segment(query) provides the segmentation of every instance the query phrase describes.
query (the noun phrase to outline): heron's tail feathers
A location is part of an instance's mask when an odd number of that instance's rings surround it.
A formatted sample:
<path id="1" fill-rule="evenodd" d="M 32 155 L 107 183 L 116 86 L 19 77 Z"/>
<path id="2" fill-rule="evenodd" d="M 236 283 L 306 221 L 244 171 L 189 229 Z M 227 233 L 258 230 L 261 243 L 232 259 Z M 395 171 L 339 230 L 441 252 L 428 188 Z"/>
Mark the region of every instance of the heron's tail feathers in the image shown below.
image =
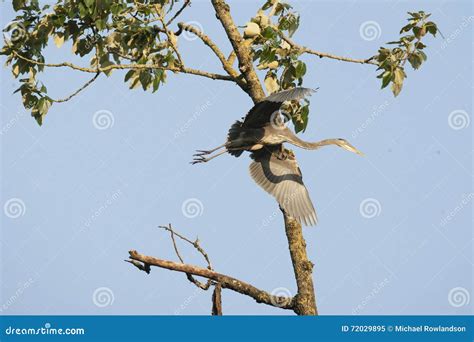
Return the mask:
<path id="1" fill-rule="evenodd" d="M 231 126 L 228 132 L 228 136 L 227 139 L 228 143 L 235 141 L 238 139 L 241 133 L 242 129 L 242 121 L 237 120 L 232 126 Z M 243 150 L 228 150 L 228 153 L 236 157 L 239 157 L 243 152 Z"/>

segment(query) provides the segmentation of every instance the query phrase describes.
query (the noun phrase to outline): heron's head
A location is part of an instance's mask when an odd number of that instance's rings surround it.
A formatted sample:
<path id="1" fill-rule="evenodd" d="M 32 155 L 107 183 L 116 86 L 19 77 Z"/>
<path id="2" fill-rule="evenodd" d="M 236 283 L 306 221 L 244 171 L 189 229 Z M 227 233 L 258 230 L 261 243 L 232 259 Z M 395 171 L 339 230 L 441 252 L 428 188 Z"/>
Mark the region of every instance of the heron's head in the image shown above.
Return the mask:
<path id="1" fill-rule="evenodd" d="M 341 138 L 340 138 L 336 140 L 336 145 L 349 151 L 355 153 L 359 155 L 364 156 L 364 154 L 351 144 L 346 140 Z"/>

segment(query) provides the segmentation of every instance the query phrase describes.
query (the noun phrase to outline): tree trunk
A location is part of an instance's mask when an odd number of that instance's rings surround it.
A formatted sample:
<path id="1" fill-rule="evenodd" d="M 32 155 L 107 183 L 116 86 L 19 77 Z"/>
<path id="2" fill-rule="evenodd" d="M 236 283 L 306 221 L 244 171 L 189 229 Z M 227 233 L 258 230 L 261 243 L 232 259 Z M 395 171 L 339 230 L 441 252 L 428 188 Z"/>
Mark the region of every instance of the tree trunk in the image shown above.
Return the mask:
<path id="1" fill-rule="evenodd" d="M 295 297 L 294 310 L 297 315 L 316 315 L 318 314 L 316 305 L 314 287 L 312 277 L 313 263 L 308 259 L 306 249 L 306 243 L 303 236 L 301 223 L 288 216 L 283 212 L 285 224 L 285 229 L 289 245 L 289 249 L 293 266 L 298 292 Z"/>

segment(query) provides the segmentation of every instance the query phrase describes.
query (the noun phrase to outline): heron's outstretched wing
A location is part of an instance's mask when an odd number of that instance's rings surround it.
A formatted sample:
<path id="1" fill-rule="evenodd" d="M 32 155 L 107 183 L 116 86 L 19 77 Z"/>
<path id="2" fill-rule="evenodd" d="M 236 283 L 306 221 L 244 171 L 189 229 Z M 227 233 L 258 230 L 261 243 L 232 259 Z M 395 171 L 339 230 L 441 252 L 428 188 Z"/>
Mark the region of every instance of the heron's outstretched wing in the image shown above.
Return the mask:
<path id="1" fill-rule="evenodd" d="M 314 225 L 318 222 L 315 210 L 302 179 L 302 175 L 292 151 L 285 150 L 282 157 L 276 149 L 282 146 L 278 146 L 273 148 L 265 147 L 252 153 L 251 156 L 254 161 L 250 165 L 250 173 L 255 182 L 275 198 L 288 215 L 293 217 L 306 225 Z"/>
<path id="2" fill-rule="evenodd" d="M 256 128 L 262 127 L 269 122 L 273 113 L 280 109 L 281 105 L 286 101 L 296 100 L 300 100 L 312 94 L 315 90 L 307 88 L 298 87 L 292 89 L 286 90 L 271 94 L 253 107 L 248 113 L 244 119 L 243 123 L 243 127 Z"/>

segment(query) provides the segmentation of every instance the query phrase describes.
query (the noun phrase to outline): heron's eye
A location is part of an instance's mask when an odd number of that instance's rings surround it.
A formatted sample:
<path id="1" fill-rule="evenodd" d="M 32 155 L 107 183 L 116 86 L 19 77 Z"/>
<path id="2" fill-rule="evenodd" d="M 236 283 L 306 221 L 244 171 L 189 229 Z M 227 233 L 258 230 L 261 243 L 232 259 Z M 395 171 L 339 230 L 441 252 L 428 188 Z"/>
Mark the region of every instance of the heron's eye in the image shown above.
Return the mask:
<path id="1" fill-rule="evenodd" d="M 290 113 L 289 113 L 285 111 L 281 111 L 280 113 L 283 121 L 285 123 L 289 122 L 291 120 L 291 116 Z"/>

